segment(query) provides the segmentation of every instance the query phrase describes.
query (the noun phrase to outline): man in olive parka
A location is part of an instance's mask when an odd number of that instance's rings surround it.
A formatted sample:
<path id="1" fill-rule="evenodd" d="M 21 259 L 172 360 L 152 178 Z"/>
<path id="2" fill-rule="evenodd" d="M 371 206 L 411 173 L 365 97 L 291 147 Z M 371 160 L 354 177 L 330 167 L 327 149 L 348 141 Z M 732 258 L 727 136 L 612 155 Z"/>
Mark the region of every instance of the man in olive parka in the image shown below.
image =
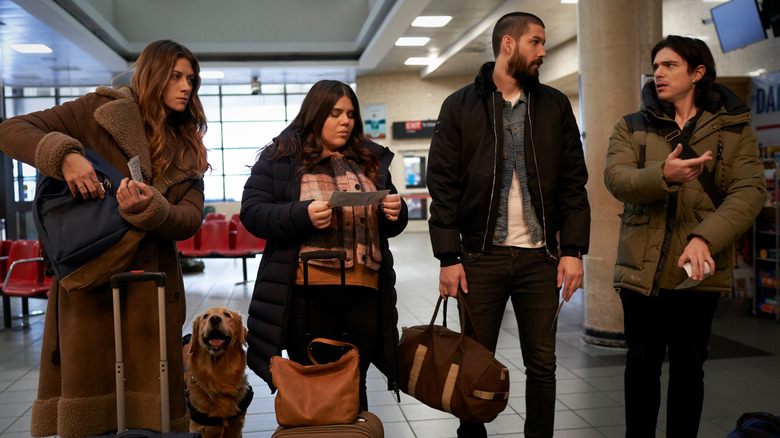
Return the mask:
<path id="1" fill-rule="evenodd" d="M 669 436 L 697 436 L 703 401 L 703 364 L 706 358 L 713 316 L 720 296 L 731 292 L 734 261 L 734 242 L 748 230 L 766 199 L 766 182 L 755 136 L 748 123 L 751 119 L 748 107 L 727 88 L 714 83 L 716 75 L 714 61 L 706 44 L 697 39 L 671 35 L 658 43 L 652 51 L 654 80 L 645 84 L 642 94 L 642 110 L 618 120 L 610 139 L 604 175 L 607 189 L 623 203 L 614 284 L 623 304 L 626 342 L 628 346 L 625 375 L 626 437 L 654 437 L 660 402 L 661 367 L 668 349 L 670 368 L 666 431 Z M 676 289 L 688 276 L 685 264 L 690 264 L 691 278 L 701 282 L 689 288 Z M 690 149 L 684 148 L 680 139 L 686 139 Z"/>

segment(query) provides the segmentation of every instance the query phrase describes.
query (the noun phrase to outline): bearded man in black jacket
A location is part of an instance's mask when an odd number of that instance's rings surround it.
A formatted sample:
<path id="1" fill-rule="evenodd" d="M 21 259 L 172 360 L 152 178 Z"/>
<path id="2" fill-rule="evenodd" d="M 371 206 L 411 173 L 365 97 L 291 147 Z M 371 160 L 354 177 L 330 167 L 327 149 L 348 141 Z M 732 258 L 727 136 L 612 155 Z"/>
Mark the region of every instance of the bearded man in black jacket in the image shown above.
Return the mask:
<path id="1" fill-rule="evenodd" d="M 474 327 L 467 326 L 467 333 L 474 338 L 476 332 L 484 345 L 494 353 L 507 301 L 511 299 L 516 316 L 526 375 L 527 416 L 524 428 L 525 437 L 553 437 L 555 391 L 555 320 L 560 292 L 567 302 L 583 282 L 582 257 L 589 248 L 590 209 L 585 188 L 588 177 L 578 128 L 569 100 L 563 93 L 539 83 L 538 71 L 546 55 L 544 23 L 532 14 L 518 12 L 505 15 L 496 24 L 491 38 L 496 61 L 484 64 L 474 82 L 452 94 L 443 103 L 429 152 L 427 182 L 432 199 L 429 227 L 433 250 L 441 265 L 439 293 L 442 297 L 456 296 L 461 289 L 474 319 Z M 460 421 L 458 437 L 486 437 L 485 424 Z"/>

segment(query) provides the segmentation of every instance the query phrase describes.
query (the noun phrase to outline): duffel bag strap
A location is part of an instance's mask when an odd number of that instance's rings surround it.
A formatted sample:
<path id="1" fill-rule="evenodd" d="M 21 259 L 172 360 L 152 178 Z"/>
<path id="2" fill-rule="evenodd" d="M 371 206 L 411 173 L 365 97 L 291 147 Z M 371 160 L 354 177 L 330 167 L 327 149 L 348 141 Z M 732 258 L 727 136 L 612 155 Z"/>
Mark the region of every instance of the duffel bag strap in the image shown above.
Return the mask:
<path id="1" fill-rule="evenodd" d="M 495 392 L 479 390 L 475 389 L 472 394 L 476 397 L 481 399 L 488 400 L 507 400 L 509 397 L 509 392 Z"/>

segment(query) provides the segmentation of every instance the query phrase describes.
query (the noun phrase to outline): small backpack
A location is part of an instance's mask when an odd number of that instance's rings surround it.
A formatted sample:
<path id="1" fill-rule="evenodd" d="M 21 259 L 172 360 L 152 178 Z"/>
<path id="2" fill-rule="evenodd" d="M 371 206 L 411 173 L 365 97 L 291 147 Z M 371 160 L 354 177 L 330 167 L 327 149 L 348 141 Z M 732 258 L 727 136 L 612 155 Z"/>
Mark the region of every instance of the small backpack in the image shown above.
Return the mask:
<path id="1" fill-rule="evenodd" d="M 742 415 L 737 422 L 737 426 L 728 434 L 726 438 L 776 438 L 780 437 L 780 416 L 776 416 L 765 412 L 750 412 Z"/>

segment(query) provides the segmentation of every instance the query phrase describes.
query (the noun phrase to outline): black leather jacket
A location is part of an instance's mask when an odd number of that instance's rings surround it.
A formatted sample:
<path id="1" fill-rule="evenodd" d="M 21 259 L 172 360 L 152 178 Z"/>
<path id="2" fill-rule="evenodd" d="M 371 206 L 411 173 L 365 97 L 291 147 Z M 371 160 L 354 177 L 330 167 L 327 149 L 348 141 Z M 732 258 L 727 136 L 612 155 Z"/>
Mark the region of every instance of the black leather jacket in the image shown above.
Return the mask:
<path id="1" fill-rule="evenodd" d="M 444 266 L 456 264 L 463 248 L 482 253 L 491 243 L 496 222 L 501 186 L 501 157 L 503 153 L 503 117 L 502 96 L 492 81 L 494 62 L 483 64 L 474 82 L 450 95 L 443 103 L 430 148 L 426 181 L 432 200 L 429 227 L 434 254 Z M 547 247 L 552 255 L 579 257 L 589 251 L 590 209 L 585 186 L 588 178 L 579 131 L 568 98 L 562 93 L 548 86 L 541 85 L 525 91 L 529 104 L 525 125 L 525 142 L 530 196 L 537 217 L 543 222 Z"/>

